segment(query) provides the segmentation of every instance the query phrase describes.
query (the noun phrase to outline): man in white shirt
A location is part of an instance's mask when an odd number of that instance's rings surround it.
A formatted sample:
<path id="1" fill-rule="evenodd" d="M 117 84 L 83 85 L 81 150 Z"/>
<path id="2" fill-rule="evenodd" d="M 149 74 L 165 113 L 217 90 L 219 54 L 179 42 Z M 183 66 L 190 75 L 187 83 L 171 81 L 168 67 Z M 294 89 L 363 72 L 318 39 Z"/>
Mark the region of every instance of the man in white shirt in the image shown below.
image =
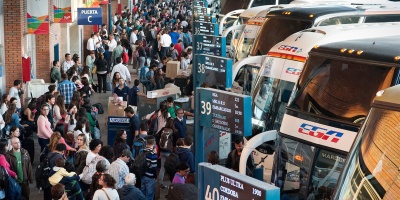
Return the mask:
<path id="1" fill-rule="evenodd" d="M 169 32 L 168 29 L 164 29 L 163 31 L 163 35 L 160 38 L 160 43 L 159 47 L 160 45 L 159 51 L 161 51 L 161 59 L 165 57 L 168 50 L 172 42 L 172 40 L 169 34 L 167 33 Z"/>
<path id="2" fill-rule="evenodd" d="M 102 40 L 101 39 L 100 32 L 95 32 L 94 39 L 94 41 L 96 49 L 100 47 L 101 45 Z"/>
<path id="3" fill-rule="evenodd" d="M 108 52 L 109 52 L 107 57 L 107 61 L 108 69 L 110 69 L 112 64 L 112 57 L 114 49 L 117 47 L 117 43 L 115 39 L 114 40 L 114 35 L 112 34 L 109 35 L 108 46 L 109 47 Z"/>
<path id="4" fill-rule="evenodd" d="M 75 64 L 74 61 L 71 60 L 71 57 L 69 53 L 66 53 L 65 56 L 65 60 L 62 65 L 62 73 L 66 73 L 70 67 L 71 67 Z"/>
<path id="5" fill-rule="evenodd" d="M 138 39 L 137 37 L 138 29 L 136 26 L 132 31 L 131 35 L 130 36 L 130 43 L 132 51 L 132 59 L 131 64 L 133 64 L 135 56 L 134 57 L 136 48 L 135 44 Z"/>
<path id="6" fill-rule="evenodd" d="M 14 80 L 14 84 L 13 84 L 14 86 L 10 88 L 9 93 L 9 95 L 8 95 L 10 98 L 15 97 L 17 101 L 17 102 L 16 106 L 19 113 L 21 110 L 21 103 L 19 95 L 19 91 L 22 87 L 22 81 L 20 80 Z"/>
<path id="7" fill-rule="evenodd" d="M 88 39 L 87 44 L 87 50 L 91 51 L 95 51 L 96 49 L 95 43 L 94 42 L 94 38 L 95 34 L 92 33 L 90 38 Z"/>
<path id="8" fill-rule="evenodd" d="M 170 78 L 169 83 L 164 86 L 165 89 L 170 88 L 179 88 L 180 91 L 180 88 L 174 84 L 175 82 L 174 78 Z M 181 95 L 181 92 L 179 92 L 179 95 Z"/>
<path id="9" fill-rule="evenodd" d="M 98 154 L 100 150 L 103 145 L 103 142 L 99 139 L 94 139 L 90 141 L 89 148 L 90 150 L 88 154 L 87 153 L 86 161 L 86 165 L 88 165 L 97 155 L 98 157 Z"/>
<path id="10" fill-rule="evenodd" d="M 108 37 L 108 33 L 106 24 L 102 24 L 101 31 L 105 31 L 105 36 Z"/>
<path id="11" fill-rule="evenodd" d="M 111 77 L 114 77 L 114 73 L 117 72 L 119 72 L 121 77 L 122 78 L 130 84 L 131 84 L 131 77 L 130 73 L 128 69 L 125 65 L 122 64 L 122 60 L 121 57 L 117 57 L 116 59 L 116 63 L 117 63 L 113 68 L 112 72 L 111 73 Z"/>
<path id="12" fill-rule="evenodd" d="M 128 173 L 129 175 L 129 168 L 126 163 L 129 162 L 132 155 L 132 154 L 129 149 L 124 149 L 121 154 L 115 161 L 111 163 L 109 173 L 115 180 L 116 181 L 115 188 L 117 190 L 122 188 L 125 184 L 125 177 Z"/>

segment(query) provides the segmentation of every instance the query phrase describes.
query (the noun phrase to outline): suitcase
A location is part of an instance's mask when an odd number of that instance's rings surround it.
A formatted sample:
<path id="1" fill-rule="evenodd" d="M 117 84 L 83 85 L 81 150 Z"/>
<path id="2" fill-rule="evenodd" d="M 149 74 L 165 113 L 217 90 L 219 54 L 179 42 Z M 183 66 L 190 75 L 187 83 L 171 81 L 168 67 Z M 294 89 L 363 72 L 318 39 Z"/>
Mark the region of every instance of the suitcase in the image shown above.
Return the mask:
<path id="1" fill-rule="evenodd" d="M 169 190 L 167 195 L 166 196 L 167 200 L 197 200 L 198 198 L 198 191 L 196 186 L 192 184 L 172 184 L 169 186 Z"/>
<path id="2" fill-rule="evenodd" d="M 30 157 L 31 163 L 32 164 L 34 160 L 35 151 L 33 150 L 35 150 L 34 145 L 34 140 L 30 137 L 25 137 L 21 142 L 21 147 L 28 151 Z"/>

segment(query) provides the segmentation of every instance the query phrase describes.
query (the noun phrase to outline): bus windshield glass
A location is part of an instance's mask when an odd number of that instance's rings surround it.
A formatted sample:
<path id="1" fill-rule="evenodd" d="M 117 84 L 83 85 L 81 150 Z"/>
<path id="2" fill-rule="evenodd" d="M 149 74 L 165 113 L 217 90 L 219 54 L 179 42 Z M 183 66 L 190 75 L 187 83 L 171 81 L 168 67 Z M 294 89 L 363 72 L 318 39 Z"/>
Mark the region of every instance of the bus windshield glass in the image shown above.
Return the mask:
<path id="1" fill-rule="evenodd" d="M 289 107 L 306 112 L 322 115 L 340 120 L 344 120 L 353 123 L 361 124 L 364 120 L 369 110 L 372 100 L 375 96 L 377 91 L 390 87 L 395 71 L 395 67 L 389 67 L 377 66 L 372 64 L 352 62 L 347 60 L 332 60 L 321 57 L 311 55 L 306 64 L 299 80 L 298 90 L 293 102 Z"/>
<path id="2" fill-rule="evenodd" d="M 398 135 L 400 128 L 400 112 L 396 111 L 379 108 L 372 108 L 364 127 L 360 131 L 359 136 L 354 145 L 343 173 L 346 177 L 342 177 L 337 187 L 336 199 L 397 199 L 400 195 L 400 174 L 398 170 L 400 166 L 400 161 L 398 157 L 400 150 Z"/>
<path id="3" fill-rule="evenodd" d="M 238 42 L 235 46 L 237 47 L 236 52 L 236 60 L 238 61 L 248 56 L 256 38 L 259 30 L 260 26 L 254 25 L 246 25 L 246 26 L 243 31 Z"/>
<path id="4" fill-rule="evenodd" d="M 255 7 L 267 5 L 274 5 L 276 4 L 276 0 L 253 0 L 253 2 L 251 6 L 251 7 Z M 279 4 L 288 4 L 293 0 L 279 0 Z"/>
<path id="5" fill-rule="evenodd" d="M 312 27 L 312 21 L 304 21 L 293 19 L 289 19 L 274 17 L 271 18 L 267 18 L 258 34 L 258 36 L 253 48 L 251 50 L 251 55 L 266 55 L 273 46 L 279 42 L 283 41 L 286 38 L 292 34 L 297 32 Z"/>
<path id="6" fill-rule="evenodd" d="M 345 155 L 325 150 L 283 137 L 280 138 L 280 149 L 277 153 L 280 155 L 277 163 L 277 176 L 274 180 L 276 185 L 281 188 L 281 199 L 330 199 L 335 188 L 337 180 L 343 167 L 345 160 Z"/>

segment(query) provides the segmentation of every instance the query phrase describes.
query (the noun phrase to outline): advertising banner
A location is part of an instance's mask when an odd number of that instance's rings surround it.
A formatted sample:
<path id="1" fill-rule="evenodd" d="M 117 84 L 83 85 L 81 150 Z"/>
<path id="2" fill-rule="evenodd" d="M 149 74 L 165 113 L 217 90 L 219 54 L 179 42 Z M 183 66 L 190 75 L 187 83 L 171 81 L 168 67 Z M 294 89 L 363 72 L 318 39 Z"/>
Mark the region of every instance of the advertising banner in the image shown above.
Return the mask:
<path id="1" fill-rule="evenodd" d="M 69 0 L 55 0 L 54 3 L 53 7 L 54 11 L 54 22 L 57 23 L 72 23 L 72 18 L 71 5 L 71 1 Z"/>
<path id="2" fill-rule="evenodd" d="M 91 8 L 96 8 L 100 6 L 102 4 L 108 4 L 109 2 L 109 0 L 86 0 L 85 5 L 86 3 L 86 7 Z"/>
<path id="3" fill-rule="evenodd" d="M 34 1 L 27 1 L 27 29 L 28 27 L 27 33 L 30 34 L 49 34 L 49 21 L 48 4 L 49 4 L 48 0 L 36 0 Z"/>

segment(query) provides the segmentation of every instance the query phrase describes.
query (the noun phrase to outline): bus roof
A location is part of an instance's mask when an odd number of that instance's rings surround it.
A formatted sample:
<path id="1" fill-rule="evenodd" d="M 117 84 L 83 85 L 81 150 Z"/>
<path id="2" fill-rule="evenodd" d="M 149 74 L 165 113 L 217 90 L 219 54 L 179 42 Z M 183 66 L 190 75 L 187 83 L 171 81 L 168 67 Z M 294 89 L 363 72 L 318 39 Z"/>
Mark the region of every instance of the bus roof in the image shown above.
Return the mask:
<path id="1" fill-rule="evenodd" d="M 342 41 L 347 40 L 364 38 L 369 37 L 382 37 L 394 35 L 400 35 L 400 22 L 390 22 L 386 23 L 374 23 L 352 24 L 348 24 L 316 27 L 308 29 L 295 33 L 291 35 L 281 42 L 272 47 L 268 54 L 280 53 L 294 55 L 304 57 L 308 57 L 308 53 L 314 46 L 337 41 Z M 367 32 L 370 34 L 363 34 Z"/>
<path id="2" fill-rule="evenodd" d="M 309 55 L 315 54 L 319 54 L 329 55 L 329 57 L 334 57 L 344 59 L 355 59 L 362 60 L 366 62 L 371 61 L 377 64 L 379 63 L 385 65 L 389 64 L 391 65 L 395 64 L 400 66 L 400 43 L 399 36 L 390 36 L 388 37 L 379 37 L 364 39 L 345 41 L 336 42 L 320 45 L 322 46 L 317 46 L 310 51 Z"/>
<path id="3" fill-rule="evenodd" d="M 377 94 L 377 95 L 373 101 L 372 105 L 375 106 L 380 106 L 389 107 L 392 109 L 400 110 L 400 92 L 399 94 L 400 89 L 400 85 L 396 85 L 396 86 L 391 87 L 384 90 L 379 91 Z"/>
<path id="4" fill-rule="evenodd" d="M 319 17 L 325 15 L 342 12 L 348 12 L 360 10 L 356 8 L 351 6 L 337 5 L 321 5 L 319 6 L 313 5 L 310 6 L 294 7 L 285 8 L 269 12 L 266 16 L 267 17 L 283 17 L 287 18 L 304 19 L 309 19 L 311 20 Z"/>
<path id="5" fill-rule="evenodd" d="M 264 10 L 268 10 L 271 7 L 275 5 L 267 5 L 265 6 L 260 6 L 247 9 L 240 14 L 240 17 L 251 18 L 257 16 L 258 13 Z"/>

